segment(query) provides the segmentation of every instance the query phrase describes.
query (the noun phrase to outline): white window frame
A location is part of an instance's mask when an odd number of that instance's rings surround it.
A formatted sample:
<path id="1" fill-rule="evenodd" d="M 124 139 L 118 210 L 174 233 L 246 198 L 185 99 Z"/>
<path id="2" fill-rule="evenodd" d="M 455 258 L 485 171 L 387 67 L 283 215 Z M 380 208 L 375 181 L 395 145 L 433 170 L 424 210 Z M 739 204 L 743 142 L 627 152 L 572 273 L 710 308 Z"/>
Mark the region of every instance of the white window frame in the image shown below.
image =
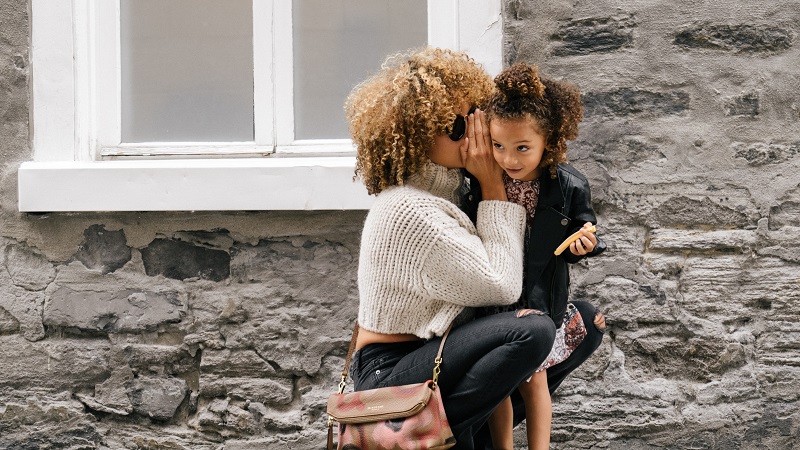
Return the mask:
<path id="1" fill-rule="evenodd" d="M 172 143 L 120 144 L 119 103 L 105 101 L 107 93 L 119 93 L 119 75 L 107 75 L 119 68 L 99 65 L 96 61 L 118 61 L 119 42 L 96 36 L 118 36 L 118 21 L 100 20 L 119 13 L 118 0 L 31 0 L 32 101 L 31 106 L 33 161 L 24 162 L 18 171 L 20 212 L 96 211 L 293 210 L 368 209 L 372 202 L 361 182 L 353 181 L 354 155 L 351 141 L 338 139 L 305 141 L 293 139 L 293 117 L 291 91 L 292 74 L 290 65 L 271 62 L 292 57 L 290 46 L 276 46 L 270 51 L 254 52 L 256 70 L 268 71 L 282 83 L 273 98 L 270 87 L 256 85 L 254 93 L 257 124 L 254 143 Z M 428 0 L 428 45 L 466 51 L 494 75 L 502 69 L 502 23 L 501 0 Z M 290 2 L 283 0 L 254 0 L 254 21 L 276 24 L 271 32 L 262 26 L 254 27 L 254 33 L 269 32 L 291 37 L 291 21 L 275 21 L 274 17 L 286 17 Z M 145 159 L 150 153 L 159 157 Z"/>
<path id="2" fill-rule="evenodd" d="M 92 68 L 89 77 L 94 77 L 96 81 L 76 79 L 77 83 L 95 91 L 96 97 L 104 100 L 90 102 L 90 117 L 97 124 L 93 129 L 97 138 L 89 137 L 90 145 L 82 151 L 88 151 L 88 159 L 110 159 L 122 157 L 184 157 L 255 156 L 271 154 L 277 150 L 274 142 L 275 94 L 280 94 L 282 89 L 289 89 L 289 107 L 293 108 L 291 92 L 292 86 L 273 86 L 274 72 L 273 55 L 275 50 L 272 45 L 273 39 L 291 43 L 291 29 L 282 24 L 291 21 L 291 1 L 257 0 L 252 2 L 253 15 L 254 115 L 254 140 L 249 142 L 164 142 L 122 143 L 121 134 L 121 59 L 120 0 L 83 0 L 77 3 L 78 9 L 75 14 L 76 29 L 85 31 L 85 39 L 94 45 L 93 51 L 88 52 L 86 66 Z M 273 24 L 269 28 L 263 24 Z M 99 24 L 93 28 L 92 23 Z"/>

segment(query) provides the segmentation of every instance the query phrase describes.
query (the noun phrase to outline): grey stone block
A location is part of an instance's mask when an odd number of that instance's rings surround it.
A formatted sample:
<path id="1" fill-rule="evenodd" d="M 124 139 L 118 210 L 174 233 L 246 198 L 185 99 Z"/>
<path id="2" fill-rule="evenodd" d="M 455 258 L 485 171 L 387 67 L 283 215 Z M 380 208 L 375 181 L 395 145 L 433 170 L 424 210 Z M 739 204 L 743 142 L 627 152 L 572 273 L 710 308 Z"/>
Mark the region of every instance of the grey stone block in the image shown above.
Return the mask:
<path id="1" fill-rule="evenodd" d="M 261 413 L 255 407 L 252 412 L 246 403 L 223 399 L 214 399 L 201 409 L 189 423 L 190 426 L 205 433 L 211 433 L 231 437 L 245 435 L 256 435 L 259 431 L 264 429 Z M 264 444 L 263 442 L 255 441 L 257 448 Z M 248 442 L 251 446 L 254 442 Z"/>
<path id="2" fill-rule="evenodd" d="M 735 157 L 745 159 L 748 165 L 755 166 L 759 166 L 773 164 L 779 164 L 788 161 L 800 153 L 800 142 L 788 143 L 772 143 L 760 142 L 748 144 L 739 142 L 735 142 L 731 147 L 735 152 Z"/>
<path id="3" fill-rule="evenodd" d="M 188 388 L 184 380 L 172 378 L 136 378 L 130 384 L 128 395 L 135 412 L 157 420 L 166 421 L 172 419 L 176 411 L 186 397 Z"/>
<path id="4" fill-rule="evenodd" d="M 95 386 L 95 392 L 93 397 L 87 396 L 78 396 L 79 399 L 91 409 L 104 412 L 125 416 L 133 412 L 133 406 L 128 396 L 128 387 L 134 378 L 134 374 L 128 366 L 122 366 L 115 369 L 109 378 Z"/>
<path id="5" fill-rule="evenodd" d="M 556 56 L 586 55 L 594 53 L 606 53 L 633 46 L 633 34 L 636 24 L 632 16 L 622 16 L 620 17 L 595 17 L 569 21 L 561 25 L 558 30 L 550 39 L 557 42 L 552 53 Z"/>
<path id="6" fill-rule="evenodd" d="M 659 117 L 680 114 L 690 108 L 690 97 L 688 93 L 683 91 L 660 92 L 627 88 L 621 88 L 613 91 L 601 92 L 589 92 L 583 95 L 583 102 L 587 119 L 598 119 L 620 116 L 640 115 L 651 117 Z"/>
<path id="7" fill-rule="evenodd" d="M 8 450 L 69 449 L 103 449 L 103 436 L 97 428 L 96 420 L 92 415 L 85 413 L 81 403 L 70 398 L 48 394 L 35 394 L 28 392 L 23 398 L 10 392 L 5 392 L 0 388 L 0 429 L 0 449 Z"/>
<path id="8" fill-rule="evenodd" d="M 769 228 L 773 231 L 785 226 L 796 227 L 800 228 L 800 202 L 794 201 L 787 201 L 774 206 L 770 208 L 769 219 Z"/>
<path id="9" fill-rule="evenodd" d="M 766 52 L 777 52 L 789 49 L 793 43 L 793 34 L 789 29 L 768 25 L 744 24 L 722 24 L 700 23 L 676 32 L 673 44 L 685 49 L 707 49 L 731 51 L 739 53 Z"/>
<path id="10" fill-rule="evenodd" d="M 17 333 L 20 328 L 20 324 L 18 320 L 13 317 L 9 312 L 2 308 L 0 308 L 0 335 Z"/>
<path id="11" fill-rule="evenodd" d="M 207 397 L 227 397 L 261 403 L 272 406 L 289 404 L 293 398 L 293 384 L 291 379 L 281 378 L 220 377 L 212 375 L 201 375 L 200 382 L 200 395 Z"/>
<path id="12" fill-rule="evenodd" d="M 84 239 L 74 257 L 74 259 L 81 262 L 85 266 L 90 269 L 99 270 L 103 273 L 108 273 L 113 272 L 125 265 L 130 260 L 132 255 L 130 247 L 127 246 L 127 242 L 124 230 L 110 231 L 106 230 L 104 225 L 99 224 L 91 226 L 84 231 Z"/>
<path id="13" fill-rule="evenodd" d="M 44 324 L 108 332 L 137 331 L 152 330 L 163 324 L 179 322 L 183 315 L 184 306 L 176 293 L 165 294 L 128 289 L 116 292 L 110 290 L 105 292 L 91 291 L 77 291 L 63 285 L 50 294 L 44 312 Z"/>
<path id="14" fill-rule="evenodd" d="M 729 116 L 742 116 L 754 118 L 758 116 L 760 112 L 760 102 L 759 95 L 756 91 L 727 99 L 724 106 L 725 114 Z"/>
<path id="15" fill-rule="evenodd" d="M 56 273 L 54 265 L 38 252 L 21 243 L 11 245 L 6 245 L 3 251 L 4 263 L 14 285 L 18 286 L 30 291 L 37 291 L 44 290 L 55 278 Z"/>
<path id="16" fill-rule="evenodd" d="M 0 317 L 12 317 L 16 323 L 6 324 L 11 328 L 17 328 L 25 338 L 31 341 L 35 341 L 45 338 L 45 333 L 42 316 L 45 300 L 45 292 L 31 291 L 15 285 L 8 272 L 0 267 L 0 310 L 4 310 L 7 314 L 0 315 Z"/>
<path id="17" fill-rule="evenodd" d="M 743 228 L 749 225 L 754 225 L 746 214 L 720 204 L 708 198 L 704 198 L 699 200 L 685 197 L 672 197 L 652 210 L 648 217 L 648 223 L 655 227 L 684 227 L 688 225 L 704 225 L 719 228 Z"/>
<path id="18" fill-rule="evenodd" d="M 738 252 L 743 253 L 756 247 L 758 243 L 758 236 L 755 230 L 732 230 L 722 229 L 718 230 L 686 229 L 653 229 L 651 233 L 648 247 L 649 251 L 667 252 L 671 251 L 683 253 L 688 252 L 694 252 L 703 253 L 716 251 L 721 252 Z"/>
<path id="19" fill-rule="evenodd" d="M 44 341 L 30 342 L 18 335 L 0 336 L 0 388 L 6 386 L 22 389 L 46 390 L 51 392 L 92 390 L 96 384 L 105 380 L 111 373 L 109 361 L 112 347 L 107 340 L 83 339 L 62 339 L 50 338 Z"/>
<path id="20" fill-rule="evenodd" d="M 585 138 L 582 137 L 570 145 L 568 156 L 570 161 L 577 166 L 585 160 L 595 161 L 621 169 L 626 169 L 633 165 L 648 161 L 655 161 L 667 158 L 662 150 L 667 144 L 642 135 L 637 135 L 635 130 L 631 130 L 624 127 L 611 126 L 605 123 L 586 124 L 582 132 Z M 595 192 L 599 186 L 595 183 L 591 183 L 593 198 Z"/>
<path id="21" fill-rule="evenodd" d="M 200 365 L 200 370 L 201 374 L 214 374 L 218 376 L 232 376 L 261 377 L 269 375 L 275 375 L 275 369 L 254 351 L 249 349 L 237 350 L 224 349 L 220 350 L 207 349 L 203 350 Z"/>
<path id="22" fill-rule="evenodd" d="M 215 281 L 221 281 L 228 278 L 230 274 L 230 254 L 225 251 L 198 246 L 190 243 L 176 240 L 157 239 L 141 250 L 145 271 L 149 276 L 162 275 L 168 278 L 183 280 L 190 278 L 197 278 Z"/>
<path id="23" fill-rule="evenodd" d="M 133 344 L 123 344 L 121 352 L 130 368 L 140 374 L 169 375 L 177 375 L 197 372 L 197 358 L 183 345 L 134 344 Z"/>

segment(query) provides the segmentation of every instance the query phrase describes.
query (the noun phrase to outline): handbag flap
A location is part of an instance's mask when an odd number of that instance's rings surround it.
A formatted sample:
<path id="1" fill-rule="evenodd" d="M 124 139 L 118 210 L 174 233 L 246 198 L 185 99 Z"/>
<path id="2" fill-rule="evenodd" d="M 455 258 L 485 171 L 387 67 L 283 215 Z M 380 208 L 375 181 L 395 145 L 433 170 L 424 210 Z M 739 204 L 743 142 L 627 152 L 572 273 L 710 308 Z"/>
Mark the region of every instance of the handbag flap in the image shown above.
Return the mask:
<path id="1" fill-rule="evenodd" d="M 406 417 L 416 414 L 427 405 L 433 392 L 431 381 L 422 383 L 361 391 L 344 394 L 334 394 L 329 397 L 327 407 L 327 413 L 335 420 L 341 423 L 362 423 Z"/>

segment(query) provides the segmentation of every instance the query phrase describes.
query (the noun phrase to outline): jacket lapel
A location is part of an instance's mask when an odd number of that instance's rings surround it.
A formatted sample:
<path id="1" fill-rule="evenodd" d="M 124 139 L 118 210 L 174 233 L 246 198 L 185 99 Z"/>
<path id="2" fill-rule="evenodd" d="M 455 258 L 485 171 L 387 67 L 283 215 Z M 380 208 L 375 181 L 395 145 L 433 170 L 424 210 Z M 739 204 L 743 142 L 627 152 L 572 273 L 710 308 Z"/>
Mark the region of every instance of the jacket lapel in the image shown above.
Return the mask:
<path id="1" fill-rule="evenodd" d="M 553 253 L 561 242 L 561 238 L 569 225 L 569 218 L 562 213 L 564 206 L 564 199 L 559 180 L 551 179 L 548 171 L 543 171 L 540 183 L 540 195 L 537 206 L 527 245 L 526 276 L 529 283 L 537 280 L 548 263 L 554 257 Z"/>

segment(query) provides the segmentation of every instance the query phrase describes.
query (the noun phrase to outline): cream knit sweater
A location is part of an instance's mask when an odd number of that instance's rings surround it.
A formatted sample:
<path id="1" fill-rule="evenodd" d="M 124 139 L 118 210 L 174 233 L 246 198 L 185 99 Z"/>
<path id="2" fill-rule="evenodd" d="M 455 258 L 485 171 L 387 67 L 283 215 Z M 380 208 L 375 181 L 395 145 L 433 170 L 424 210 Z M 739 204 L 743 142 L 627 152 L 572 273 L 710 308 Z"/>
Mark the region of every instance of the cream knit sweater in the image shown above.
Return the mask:
<path id="1" fill-rule="evenodd" d="M 379 333 L 408 333 L 427 339 L 444 333 L 448 326 L 466 307 L 509 304 L 517 300 L 522 290 L 523 242 L 526 210 L 520 205 L 503 201 L 482 201 L 479 205 L 476 227 L 456 204 L 463 181 L 460 169 L 450 169 L 431 163 L 402 186 L 392 187 L 380 193 L 367 216 L 362 234 L 358 274 L 358 283 L 360 299 L 358 321 L 361 327 Z"/>

